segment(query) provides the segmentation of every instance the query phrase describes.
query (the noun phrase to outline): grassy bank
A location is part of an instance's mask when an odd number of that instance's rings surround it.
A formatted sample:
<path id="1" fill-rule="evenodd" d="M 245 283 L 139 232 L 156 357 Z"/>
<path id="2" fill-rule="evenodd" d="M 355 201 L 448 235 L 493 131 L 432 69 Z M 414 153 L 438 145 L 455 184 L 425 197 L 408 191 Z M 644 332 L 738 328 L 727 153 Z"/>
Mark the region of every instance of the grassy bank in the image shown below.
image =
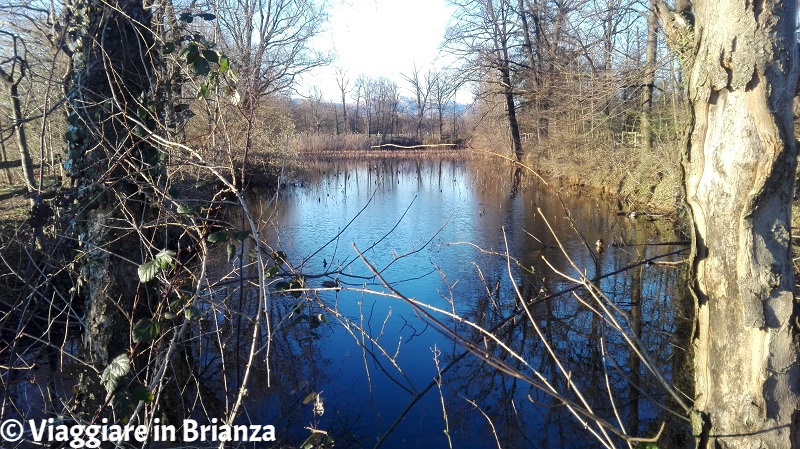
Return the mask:
<path id="1" fill-rule="evenodd" d="M 679 154 L 672 148 L 665 146 L 658 146 L 648 151 L 641 147 L 620 145 L 600 145 L 590 150 L 577 148 L 569 154 L 562 152 L 548 152 L 546 148 L 533 148 L 526 155 L 525 163 L 538 171 L 547 179 L 558 180 L 560 184 L 589 193 L 598 194 L 619 203 L 621 209 L 633 212 L 652 213 L 676 213 L 682 206 L 682 192 L 680 175 Z"/>

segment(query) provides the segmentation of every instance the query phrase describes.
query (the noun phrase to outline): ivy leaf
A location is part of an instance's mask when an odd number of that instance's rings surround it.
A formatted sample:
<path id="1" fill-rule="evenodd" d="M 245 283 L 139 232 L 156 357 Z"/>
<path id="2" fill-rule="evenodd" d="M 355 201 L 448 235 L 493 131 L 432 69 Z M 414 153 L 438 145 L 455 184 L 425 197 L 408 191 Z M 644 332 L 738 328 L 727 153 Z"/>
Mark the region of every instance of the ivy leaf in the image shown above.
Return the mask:
<path id="1" fill-rule="evenodd" d="M 169 250 L 162 250 L 155 256 L 154 260 L 145 263 L 139 266 L 137 270 L 138 275 L 141 282 L 144 283 L 148 282 L 154 278 L 158 271 L 167 269 L 173 266 L 173 263 L 176 252 Z"/>
<path id="2" fill-rule="evenodd" d="M 215 19 L 217 17 L 213 14 L 209 13 L 200 13 L 202 14 L 198 14 L 197 16 L 207 21 L 211 21 Z"/>
<path id="3" fill-rule="evenodd" d="M 139 343 L 148 342 L 153 340 L 159 336 L 160 332 L 160 323 L 149 318 L 143 318 L 136 323 L 133 328 L 133 338 L 134 342 Z"/>
<path id="4" fill-rule="evenodd" d="M 152 392 L 142 385 L 136 385 L 131 391 L 131 399 L 135 401 L 143 401 L 147 403 L 150 403 L 154 401 L 155 397 Z"/>
<path id="5" fill-rule="evenodd" d="M 275 290 L 280 291 L 286 290 L 290 288 L 290 286 L 289 282 L 283 281 L 282 281 L 275 284 Z"/>
<path id="6" fill-rule="evenodd" d="M 290 292 L 291 296 L 295 298 L 300 298 L 303 293 L 300 289 L 304 288 L 303 287 L 303 282 L 301 278 L 296 278 L 290 282 L 290 287 L 293 291 Z"/>
<path id="7" fill-rule="evenodd" d="M 238 241 L 242 242 L 250 235 L 250 231 L 237 231 L 232 234 L 234 239 Z"/>
<path id="8" fill-rule="evenodd" d="M 198 58 L 193 62 L 192 67 L 195 73 L 199 75 L 207 75 L 210 70 L 209 61 L 204 58 Z"/>
<path id="9" fill-rule="evenodd" d="M 195 214 L 199 209 L 199 207 L 195 205 L 180 205 L 177 209 L 177 213 L 186 215 Z"/>
<path id="10" fill-rule="evenodd" d="M 157 260 L 153 260 L 143 264 L 139 266 L 137 270 L 139 278 L 141 283 L 146 283 L 153 279 L 159 270 L 159 266 Z"/>
<path id="11" fill-rule="evenodd" d="M 187 52 L 186 57 L 187 64 L 192 64 L 196 62 L 200 56 L 200 55 L 199 51 L 195 48 L 189 48 L 191 49 Z"/>
<path id="12" fill-rule="evenodd" d="M 277 266 L 275 265 L 271 265 L 267 270 L 266 275 L 267 273 L 267 278 L 273 278 L 277 275 L 279 270 Z"/>
<path id="13" fill-rule="evenodd" d="M 194 306 L 189 306 L 185 311 L 185 315 L 187 320 L 193 320 L 200 317 L 201 315 L 200 311 Z"/>
<path id="14" fill-rule="evenodd" d="M 168 42 L 164 44 L 163 53 L 165 54 L 169 54 L 173 52 L 176 48 L 176 44 L 173 42 Z"/>
<path id="15" fill-rule="evenodd" d="M 114 358 L 104 370 L 101 376 L 101 382 L 105 383 L 107 381 L 113 378 L 119 378 L 125 376 L 130 372 L 131 366 L 130 360 L 127 355 L 123 353 Z"/>
<path id="16" fill-rule="evenodd" d="M 219 59 L 219 72 L 224 74 L 224 73 L 228 71 L 230 67 L 230 63 L 229 59 L 225 56 L 221 56 Z"/>
<path id="17" fill-rule="evenodd" d="M 188 12 L 184 12 L 179 15 L 179 19 L 187 23 L 192 23 L 193 21 L 193 15 Z"/>
<path id="18" fill-rule="evenodd" d="M 110 403 L 113 409 L 117 415 L 123 417 L 120 422 L 126 423 L 129 421 L 129 417 L 134 412 L 134 408 L 129 396 L 126 391 L 118 391 L 113 397 Z"/>
<path id="19" fill-rule="evenodd" d="M 211 234 L 207 237 L 208 242 L 213 243 L 225 242 L 231 239 L 230 233 L 223 231 L 218 231 Z"/>
<path id="20" fill-rule="evenodd" d="M 206 37 L 202 34 L 198 32 L 193 34 L 192 38 L 199 43 L 204 46 L 207 47 L 213 46 L 213 44 L 208 41 Z"/>
<path id="21" fill-rule="evenodd" d="M 203 56 L 207 61 L 212 62 L 214 63 L 219 62 L 219 55 L 216 51 L 207 49 L 202 51 Z"/>
<path id="22" fill-rule="evenodd" d="M 228 263 L 233 263 L 233 262 L 236 257 L 236 247 L 234 244 L 230 243 L 227 246 L 227 251 Z"/>

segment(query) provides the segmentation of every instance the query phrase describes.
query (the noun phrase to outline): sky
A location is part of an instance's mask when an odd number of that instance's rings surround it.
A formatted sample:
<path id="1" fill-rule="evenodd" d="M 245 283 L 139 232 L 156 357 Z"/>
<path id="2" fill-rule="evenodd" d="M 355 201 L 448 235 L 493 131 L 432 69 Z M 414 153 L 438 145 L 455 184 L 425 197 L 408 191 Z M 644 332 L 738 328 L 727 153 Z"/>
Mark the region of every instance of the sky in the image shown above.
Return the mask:
<path id="1" fill-rule="evenodd" d="M 400 87 L 403 95 L 410 95 L 401 74 L 411 74 L 414 63 L 423 72 L 435 65 L 446 27 L 453 13 L 453 8 L 446 4 L 446 0 L 337 0 L 331 3 L 327 28 L 314 42 L 315 48 L 335 51 L 336 59 L 331 66 L 318 69 L 304 76 L 299 89 L 300 94 L 307 95 L 311 86 L 319 86 L 327 100 L 341 101 L 334 73 L 336 67 L 340 67 L 348 74 L 352 84 L 360 74 L 372 77 L 384 76 L 394 80 Z"/>

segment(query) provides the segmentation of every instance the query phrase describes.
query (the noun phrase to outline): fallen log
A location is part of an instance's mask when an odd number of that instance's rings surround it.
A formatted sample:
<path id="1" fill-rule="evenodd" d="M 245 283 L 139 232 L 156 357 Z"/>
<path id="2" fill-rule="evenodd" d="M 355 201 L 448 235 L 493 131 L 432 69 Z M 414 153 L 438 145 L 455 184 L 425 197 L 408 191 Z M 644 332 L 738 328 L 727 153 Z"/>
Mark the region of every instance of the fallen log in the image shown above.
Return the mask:
<path id="1" fill-rule="evenodd" d="M 432 144 L 416 145 L 408 146 L 400 145 L 389 143 L 385 144 L 377 145 L 370 147 L 376 149 L 387 148 L 392 147 L 390 148 L 411 149 L 420 149 L 440 147 L 456 147 L 458 144 Z"/>

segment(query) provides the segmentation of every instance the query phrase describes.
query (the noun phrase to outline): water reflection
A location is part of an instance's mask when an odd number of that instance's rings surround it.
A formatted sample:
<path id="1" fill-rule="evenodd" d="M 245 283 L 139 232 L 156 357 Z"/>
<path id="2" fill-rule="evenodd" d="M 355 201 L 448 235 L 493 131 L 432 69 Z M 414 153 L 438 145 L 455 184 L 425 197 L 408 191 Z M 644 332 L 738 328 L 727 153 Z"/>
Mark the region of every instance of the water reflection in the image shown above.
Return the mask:
<path id="1" fill-rule="evenodd" d="M 342 286 L 309 293 L 312 300 L 300 299 L 309 309 L 307 316 L 325 315 L 330 326 L 286 326 L 286 319 L 299 301 L 286 295 L 274 299 L 271 321 L 285 330 L 275 342 L 276 386 L 254 385 L 246 410 L 251 419 L 260 422 L 279 422 L 284 437 L 302 439 L 311 416 L 301 402 L 309 391 L 324 392 L 326 414 L 314 424 L 329 431 L 342 447 L 372 447 L 402 414 L 403 418 L 380 447 L 445 447 L 449 437 L 455 447 L 580 447 L 595 443 L 562 402 L 532 386 L 522 378 L 504 374 L 471 355 L 459 360 L 425 395 L 420 395 L 437 375 L 433 349 L 440 351 L 440 369 L 461 355 L 464 349 L 424 322 L 407 302 L 383 295 L 388 292 L 359 258 L 356 249 L 401 293 L 463 318 L 485 329 L 495 328 L 501 344 L 481 334 L 471 325 L 441 314 L 436 316 L 453 332 L 470 338 L 508 367 L 532 377 L 538 374 L 568 399 L 580 402 L 578 391 L 595 414 L 631 434 L 653 434 L 668 414 L 662 407 L 671 400 L 608 320 L 591 311 L 598 306 L 584 288 L 557 297 L 552 294 L 575 287 L 553 270 L 576 276 L 557 242 L 616 307 L 611 313 L 629 333 L 640 338 L 655 365 L 670 377 L 676 349 L 672 336 L 679 321 L 674 299 L 680 271 L 670 266 L 642 265 L 617 275 L 607 276 L 641 260 L 677 250 L 676 246 L 651 244 L 677 240 L 667 223 L 622 217 L 601 201 L 565 196 L 564 205 L 547 187 L 532 185 L 511 196 L 511 171 L 503 169 L 490 176 L 465 162 L 416 160 L 328 163 L 309 166 L 303 186 L 284 191 L 275 208 L 267 207 L 265 199 L 254 195 L 252 207 L 270 219 L 269 239 L 277 244 L 311 287 Z M 601 237 L 606 243 L 603 253 L 593 254 L 594 242 Z M 530 319 L 518 299 L 517 290 L 529 305 Z M 420 400 L 404 415 L 404 410 L 416 397 Z M 518 357 L 502 348 L 505 343 Z"/>

